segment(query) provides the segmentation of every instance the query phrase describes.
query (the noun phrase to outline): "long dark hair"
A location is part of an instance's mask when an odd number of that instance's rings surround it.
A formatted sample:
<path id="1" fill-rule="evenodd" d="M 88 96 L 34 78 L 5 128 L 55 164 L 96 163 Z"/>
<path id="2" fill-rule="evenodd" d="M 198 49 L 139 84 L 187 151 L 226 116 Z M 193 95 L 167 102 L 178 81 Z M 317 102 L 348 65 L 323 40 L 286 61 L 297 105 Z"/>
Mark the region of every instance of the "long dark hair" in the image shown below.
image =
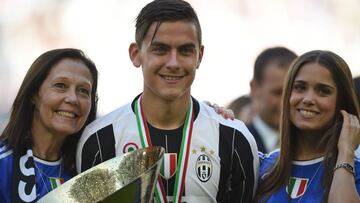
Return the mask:
<path id="1" fill-rule="evenodd" d="M 280 137 L 281 141 L 280 148 L 280 154 L 274 168 L 259 183 L 256 197 L 257 201 L 262 200 L 267 200 L 272 194 L 280 189 L 283 185 L 287 185 L 291 174 L 292 162 L 294 155 L 294 150 L 296 146 L 295 140 L 296 132 L 296 127 L 290 122 L 290 106 L 289 102 L 294 80 L 298 72 L 305 64 L 312 63 L 317 63 L 323 66 L 330 71 L 337 88 L 338 89 L 337 100 L 335 115 L 333 119 L 333 125 L 325 132 L 318 145 L 325 146 L 324 168 L 323 185 L 324 189 L 323 200 L 325 203 L 327 200 L 333 176 L 332 170 L 336 163 L 338 153 L 337 144 L 342 126 L 340 110 L 343 109 L 352 114 L 359 115 L 359 105 L 355 94 L 351 71 L 345 61 L 335 53 L 328 51 L 315 50 L 305 53 L 296 59 L 291 66 L 288 72 L 282 100 L 282 107 L 280 127 Z"/>
<path id="2" fill-rule="evenodd" d="M 80 131 L 67 137 L 64 142 L 62 148 L 62 155 L 65 168 L 72 173 L 75 173 L 75 153 L 78 140 L 85 126 L 96 118 L 97 104 L 97 90 L 98 72 L 95 65 L 81 50 L 70 48 L 63 49 L 57 49 L 48 51 L 39 56 L 33 63 L 29 69 L 22 83 L 12 106 L 9 122 L 0 136 L 1 140 L 5 140 L 8 149 L 12 149 L 16 153 L 24 153 L 27 144 L 32 143 L 31 128 L 34 111 L 34 106 L 31 100 L 35 94 L 39 91 L 40 87 L 56 63 L 63 59 L 67 58 L 81 60 L 90 71 L 93 79 L 91 94 L 91 110 L 85 124 Z"/>

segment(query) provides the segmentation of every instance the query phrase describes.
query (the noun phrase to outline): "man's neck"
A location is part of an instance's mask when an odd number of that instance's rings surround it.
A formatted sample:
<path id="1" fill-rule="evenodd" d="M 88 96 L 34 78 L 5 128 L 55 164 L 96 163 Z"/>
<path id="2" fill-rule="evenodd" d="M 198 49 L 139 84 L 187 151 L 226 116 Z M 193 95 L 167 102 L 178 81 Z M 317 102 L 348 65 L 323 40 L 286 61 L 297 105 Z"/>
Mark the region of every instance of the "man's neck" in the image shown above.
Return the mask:
<path id="1" fill-rule="evenodd" d="M 184 122 L 187 110 L 189 105 L 190 99 L 190 95 L 181 97 L 171 101 L 162 99 L 158 97 L 154 97 L 150 95 L 144 94 L 142 96 L 142 106 L 146 120 L 153 126 L 157 128 L 166 130 L 175 129 L 181 126 Z"/>

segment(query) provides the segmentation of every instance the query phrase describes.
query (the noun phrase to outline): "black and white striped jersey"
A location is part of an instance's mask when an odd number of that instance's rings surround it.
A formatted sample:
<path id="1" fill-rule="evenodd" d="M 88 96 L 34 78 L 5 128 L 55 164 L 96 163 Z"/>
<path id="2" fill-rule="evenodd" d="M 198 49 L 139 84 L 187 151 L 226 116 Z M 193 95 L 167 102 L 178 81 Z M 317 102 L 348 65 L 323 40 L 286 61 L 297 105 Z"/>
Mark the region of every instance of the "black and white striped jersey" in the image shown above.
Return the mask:
<path id="1" fill-rule="evenodd" d="M 256 189 L 259 163 L 256 144 L 252 136 L 243 122 L 236 120 L 234 121 L 225 119 L 219 115 L 210 107 L 192 98 L 194 106 L 194 113 L 195 117 L 193 125 L 191 141 L 186 172 L 184 189 L 182 195 L 182 202 L 251 202 Z M 127 152 L 142 147 L 134 111 L 136 97 L 133 102 L 121 107 L 88 125 L 79 141 L 76 160 L 77 170 L 81 172 L 109 159 Z M 158 129 L 148 124 L 152 144 L 155 146 L 161 146 L 165 148 L 167 153 L 164 157 L 164 162 L 161 174 L 164 187 L 168 201 L 172 200 L 177 164 L 182 138 L 182 127 L 172 130 L 166 130 Z"/>

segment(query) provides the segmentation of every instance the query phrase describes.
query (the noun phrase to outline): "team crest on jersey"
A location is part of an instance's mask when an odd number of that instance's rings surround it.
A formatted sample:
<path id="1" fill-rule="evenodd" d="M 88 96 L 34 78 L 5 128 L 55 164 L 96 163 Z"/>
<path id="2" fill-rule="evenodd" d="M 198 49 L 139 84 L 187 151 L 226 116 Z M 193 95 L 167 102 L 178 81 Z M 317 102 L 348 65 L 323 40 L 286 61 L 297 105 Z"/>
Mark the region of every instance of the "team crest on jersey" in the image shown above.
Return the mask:
<path id="1" fill-rule="evenodd" d="M 137 144 L 133 142 L 128 142 L 130 143 L 125 144 L 123 148 L 123 152 L 124 154 L 130 152 L 134 151 L 140 148 L 138 146 Z"/>
<path id="2" fill-rule="evenodd" d="M 286 188 L 287 193 L 289 194 L 292 199 L 295 199 L 303 195 L 305 192 L 308 185 L 309 179 L 304 178 L 290 177 L 289 185 Z"/>
<path id="3" fill-rule="evenodd" d="M 196 165 L 196 173 L 199 180 L 203 182 L 207 182 L 210 178 L 211 177 L 213 168 L 212 169 L 212 164 L 211 160 L 208 155 L 204 154 L 202 154 L 197 158 Z"/>
<path id="4" fill-rule="evenodd" d="M 174 176 L 176 174 L 177 162 L 177 154 L 175 153 L 165 153 L 163 158 L 162 165 L 160 171 L 160 176 L 167 180 Z"/>

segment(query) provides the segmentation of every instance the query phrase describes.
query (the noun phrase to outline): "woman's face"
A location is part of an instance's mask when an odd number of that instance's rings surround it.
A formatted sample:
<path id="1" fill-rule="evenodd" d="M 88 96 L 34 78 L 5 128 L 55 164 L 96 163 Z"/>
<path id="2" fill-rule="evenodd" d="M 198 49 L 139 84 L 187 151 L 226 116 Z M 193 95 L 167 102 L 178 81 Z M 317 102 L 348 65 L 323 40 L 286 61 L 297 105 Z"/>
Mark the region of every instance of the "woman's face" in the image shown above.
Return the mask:
<path id="1" fill-rule="evenodd" d="M 335 115 L 338 90 L 332 76 L 331 72 L 323 66 L 317 63 L 307 63 L 301 67 L 294 81 L 290 97 L 290 120 L 297 128 L 304 132 L 321 132 L 329 127 L 331 124 Z"/>
<path id="2" fill-rule="evenodd" d="M 38 93 L 34 96 L 33 100 L 35 108 L 32 126 L 34 133 L 48 134 L 66 136 L 77 132 L 82 128 L 88 117 L 91 107 L 91 93 L 93 81 L 91 73 L 87 66 L 82 61 L 66 58 L 60 61 L 52 67 L 47 77 L 42 84 Z"/>

